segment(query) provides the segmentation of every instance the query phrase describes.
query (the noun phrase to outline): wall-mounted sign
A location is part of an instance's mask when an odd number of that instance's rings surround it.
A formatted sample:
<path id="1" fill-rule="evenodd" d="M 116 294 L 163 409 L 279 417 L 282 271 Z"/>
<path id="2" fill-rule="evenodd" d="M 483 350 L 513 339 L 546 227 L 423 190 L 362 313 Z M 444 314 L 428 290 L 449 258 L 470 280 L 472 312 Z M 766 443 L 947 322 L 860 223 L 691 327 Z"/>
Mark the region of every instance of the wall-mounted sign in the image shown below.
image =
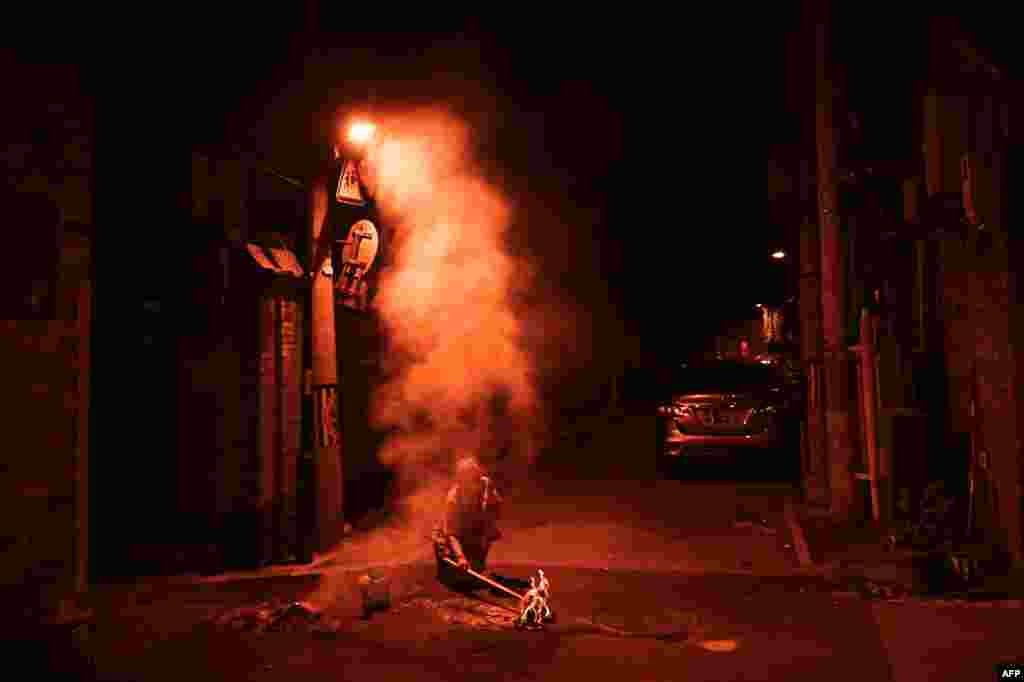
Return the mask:
<path id="1" fill-rule="evenodd" d="M 375 261 L 379 247 L 379 234 L 373 223 L 366 219 L 356 222 L 350 229 L 346 239 L 342 242 L 341 257 L 342 265 L 338 276 L 337 287 L 342 304 L 357 310 L 365 310 L 367 306 L 367 298 L 368 286 L 365 276 Z"/>
<path id="2" fill-rule="evenodd" d="M 336 200 L 340 203 L 363 207 L 366 203 L 361 188 L 358 167 L 354 161 L 348 160 L 344 164 L 340 173 L 336 193 Z"/>

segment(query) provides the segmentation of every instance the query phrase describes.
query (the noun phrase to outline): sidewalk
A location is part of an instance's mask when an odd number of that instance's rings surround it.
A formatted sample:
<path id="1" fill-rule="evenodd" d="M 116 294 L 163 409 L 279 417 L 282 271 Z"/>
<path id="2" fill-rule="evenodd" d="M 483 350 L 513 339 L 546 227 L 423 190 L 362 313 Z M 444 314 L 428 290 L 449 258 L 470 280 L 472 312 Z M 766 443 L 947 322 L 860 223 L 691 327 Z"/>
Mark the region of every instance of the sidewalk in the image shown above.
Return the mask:
<path id="1" fill-rule="evenodd" d="M 959 586 L 950 577 L 944 581 L 935 574 L 941 567 L 941 556 L 900 546 L 891 547 L 886 541 L 886 531 L 867 522 L 837 523 L 830 520 L 824 513 L 797 504 L 795 517 L 807 548 L 806 567 L 868 598 L 887 598 L 912 596 L 930 602 L 1014 608 L 1021 608 L 1024 598 L 1024 573 L 1019 569 L 1002 576 L 984 576 L 976 583 L 966 588 Z"/>

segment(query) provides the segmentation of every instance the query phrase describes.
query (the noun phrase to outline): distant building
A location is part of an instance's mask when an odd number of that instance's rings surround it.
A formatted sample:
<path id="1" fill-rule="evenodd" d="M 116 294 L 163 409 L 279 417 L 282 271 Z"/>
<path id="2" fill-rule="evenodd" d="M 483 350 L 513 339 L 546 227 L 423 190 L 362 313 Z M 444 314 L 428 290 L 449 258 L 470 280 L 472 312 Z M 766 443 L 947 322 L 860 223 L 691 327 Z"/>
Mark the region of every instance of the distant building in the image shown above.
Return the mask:
<path id="1" fill-rule="evenodd" d="M 719 358 L 736 358 L 778 366 L 795 378 L 799 373 L 797 339 L 790 326 L 787 326 L 787 306 L 758 304 L 755 308 L 756 317 L 731 323 L 714 339 L 714 353 Z"/>

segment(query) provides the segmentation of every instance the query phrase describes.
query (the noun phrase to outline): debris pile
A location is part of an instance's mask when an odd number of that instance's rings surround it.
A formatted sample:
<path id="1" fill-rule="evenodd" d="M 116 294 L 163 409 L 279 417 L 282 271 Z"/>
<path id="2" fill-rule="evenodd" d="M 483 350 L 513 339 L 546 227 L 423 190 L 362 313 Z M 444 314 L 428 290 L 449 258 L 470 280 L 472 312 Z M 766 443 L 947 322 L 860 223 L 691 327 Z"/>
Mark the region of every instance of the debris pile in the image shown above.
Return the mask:
<path id="1" fill-rule="evenodd" d="M 955 499 L 946 494 L 945 485 L 941 480 L 928 485 L 923 494 L 917 521 L 905 521 L 897 526 L 886 538 L 887 547 L 894 549 L 898 546 L 907 546 L 920 550 L 934 550 L 952 546 L 957 539 L 958 524 L 954 514 L 956 506 Z"/>
<path id="2" fill-rule="evenodd" d="M 849 595 L 859 597 L 866 600 L 879 600 L 897 602 L 902 601 L 913 594 L 909 586 L 893 582 L 883 582 L 859 576 L 847 576 L 844 581 L 844 585 L 837 587 L 845 587 L 845 589 L 833 589 L 833 596 Z"/>
<path id="3" fill-rule="evenodd" d="M 222 630 L 262 634 L 273 632 L 303 632 L 315 635 L 334 635 L 342 629 L 339 620 L 327 616 L 318 608 L 305 602 L 289 601 L 287 602 L 264 602 L 254 606 L 247 606 L 236 608 L 214 617 L 210 622 L 216 628 Z"/>
<path id="4" fill-rule="evenodd" d="M 515 610 L 507 606 L 498 605 L 463 596 L 455 596 L 442 599 L 425 597 L 415 598 L 403 603 L 399 610 L 414 609 L 428 612 L 445 624 L 492 630 L 506 630 L 514 626 L 517 616 Z"/>
<path id="5" fill-rule="evenodd" d="M 968 527 L 964 522 L 964 501 L 950 494 L 944 482 L 938 480 L 928 485 L 924 492 L 916 521 L 902 523 L 886 536 L 884 543 L 887 550 L 894 551 L 901 547 L 910 548 L 917 556 L 917 570 L 925 592 L 935 594 L 970 589 L 980 585 L 987 573 L 998 574 L 1001 569 L 1000 557 L 993 544 L 983 537 L 981 529 Z"/>

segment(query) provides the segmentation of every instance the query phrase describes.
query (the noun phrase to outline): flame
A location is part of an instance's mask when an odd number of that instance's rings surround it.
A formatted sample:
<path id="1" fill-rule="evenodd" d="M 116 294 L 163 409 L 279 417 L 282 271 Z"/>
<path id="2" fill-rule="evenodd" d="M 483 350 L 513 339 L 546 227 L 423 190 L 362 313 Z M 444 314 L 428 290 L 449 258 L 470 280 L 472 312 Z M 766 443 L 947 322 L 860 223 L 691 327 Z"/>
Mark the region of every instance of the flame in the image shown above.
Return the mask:
<path id="1" fill-rule="evenodd" d="M 738 647 L 738 642 L 734 640 L 705 640 L 698 643 L 700 647 L 708 651 L 716 653 L 733 653 Z"/>
<path id="2" fill-rule="evenodd" d="M 521 611 L 517 623 L 521 626 L 542 627 L 545 622 L 551 620 L 552 613 L 548 603 L 550 596 L 550 584 L 543 570 L 538 569 L 538 578 L 531 577 L 529 581 L 531 586 L 528 592 L 523 595 L 520 601 Z"/>

